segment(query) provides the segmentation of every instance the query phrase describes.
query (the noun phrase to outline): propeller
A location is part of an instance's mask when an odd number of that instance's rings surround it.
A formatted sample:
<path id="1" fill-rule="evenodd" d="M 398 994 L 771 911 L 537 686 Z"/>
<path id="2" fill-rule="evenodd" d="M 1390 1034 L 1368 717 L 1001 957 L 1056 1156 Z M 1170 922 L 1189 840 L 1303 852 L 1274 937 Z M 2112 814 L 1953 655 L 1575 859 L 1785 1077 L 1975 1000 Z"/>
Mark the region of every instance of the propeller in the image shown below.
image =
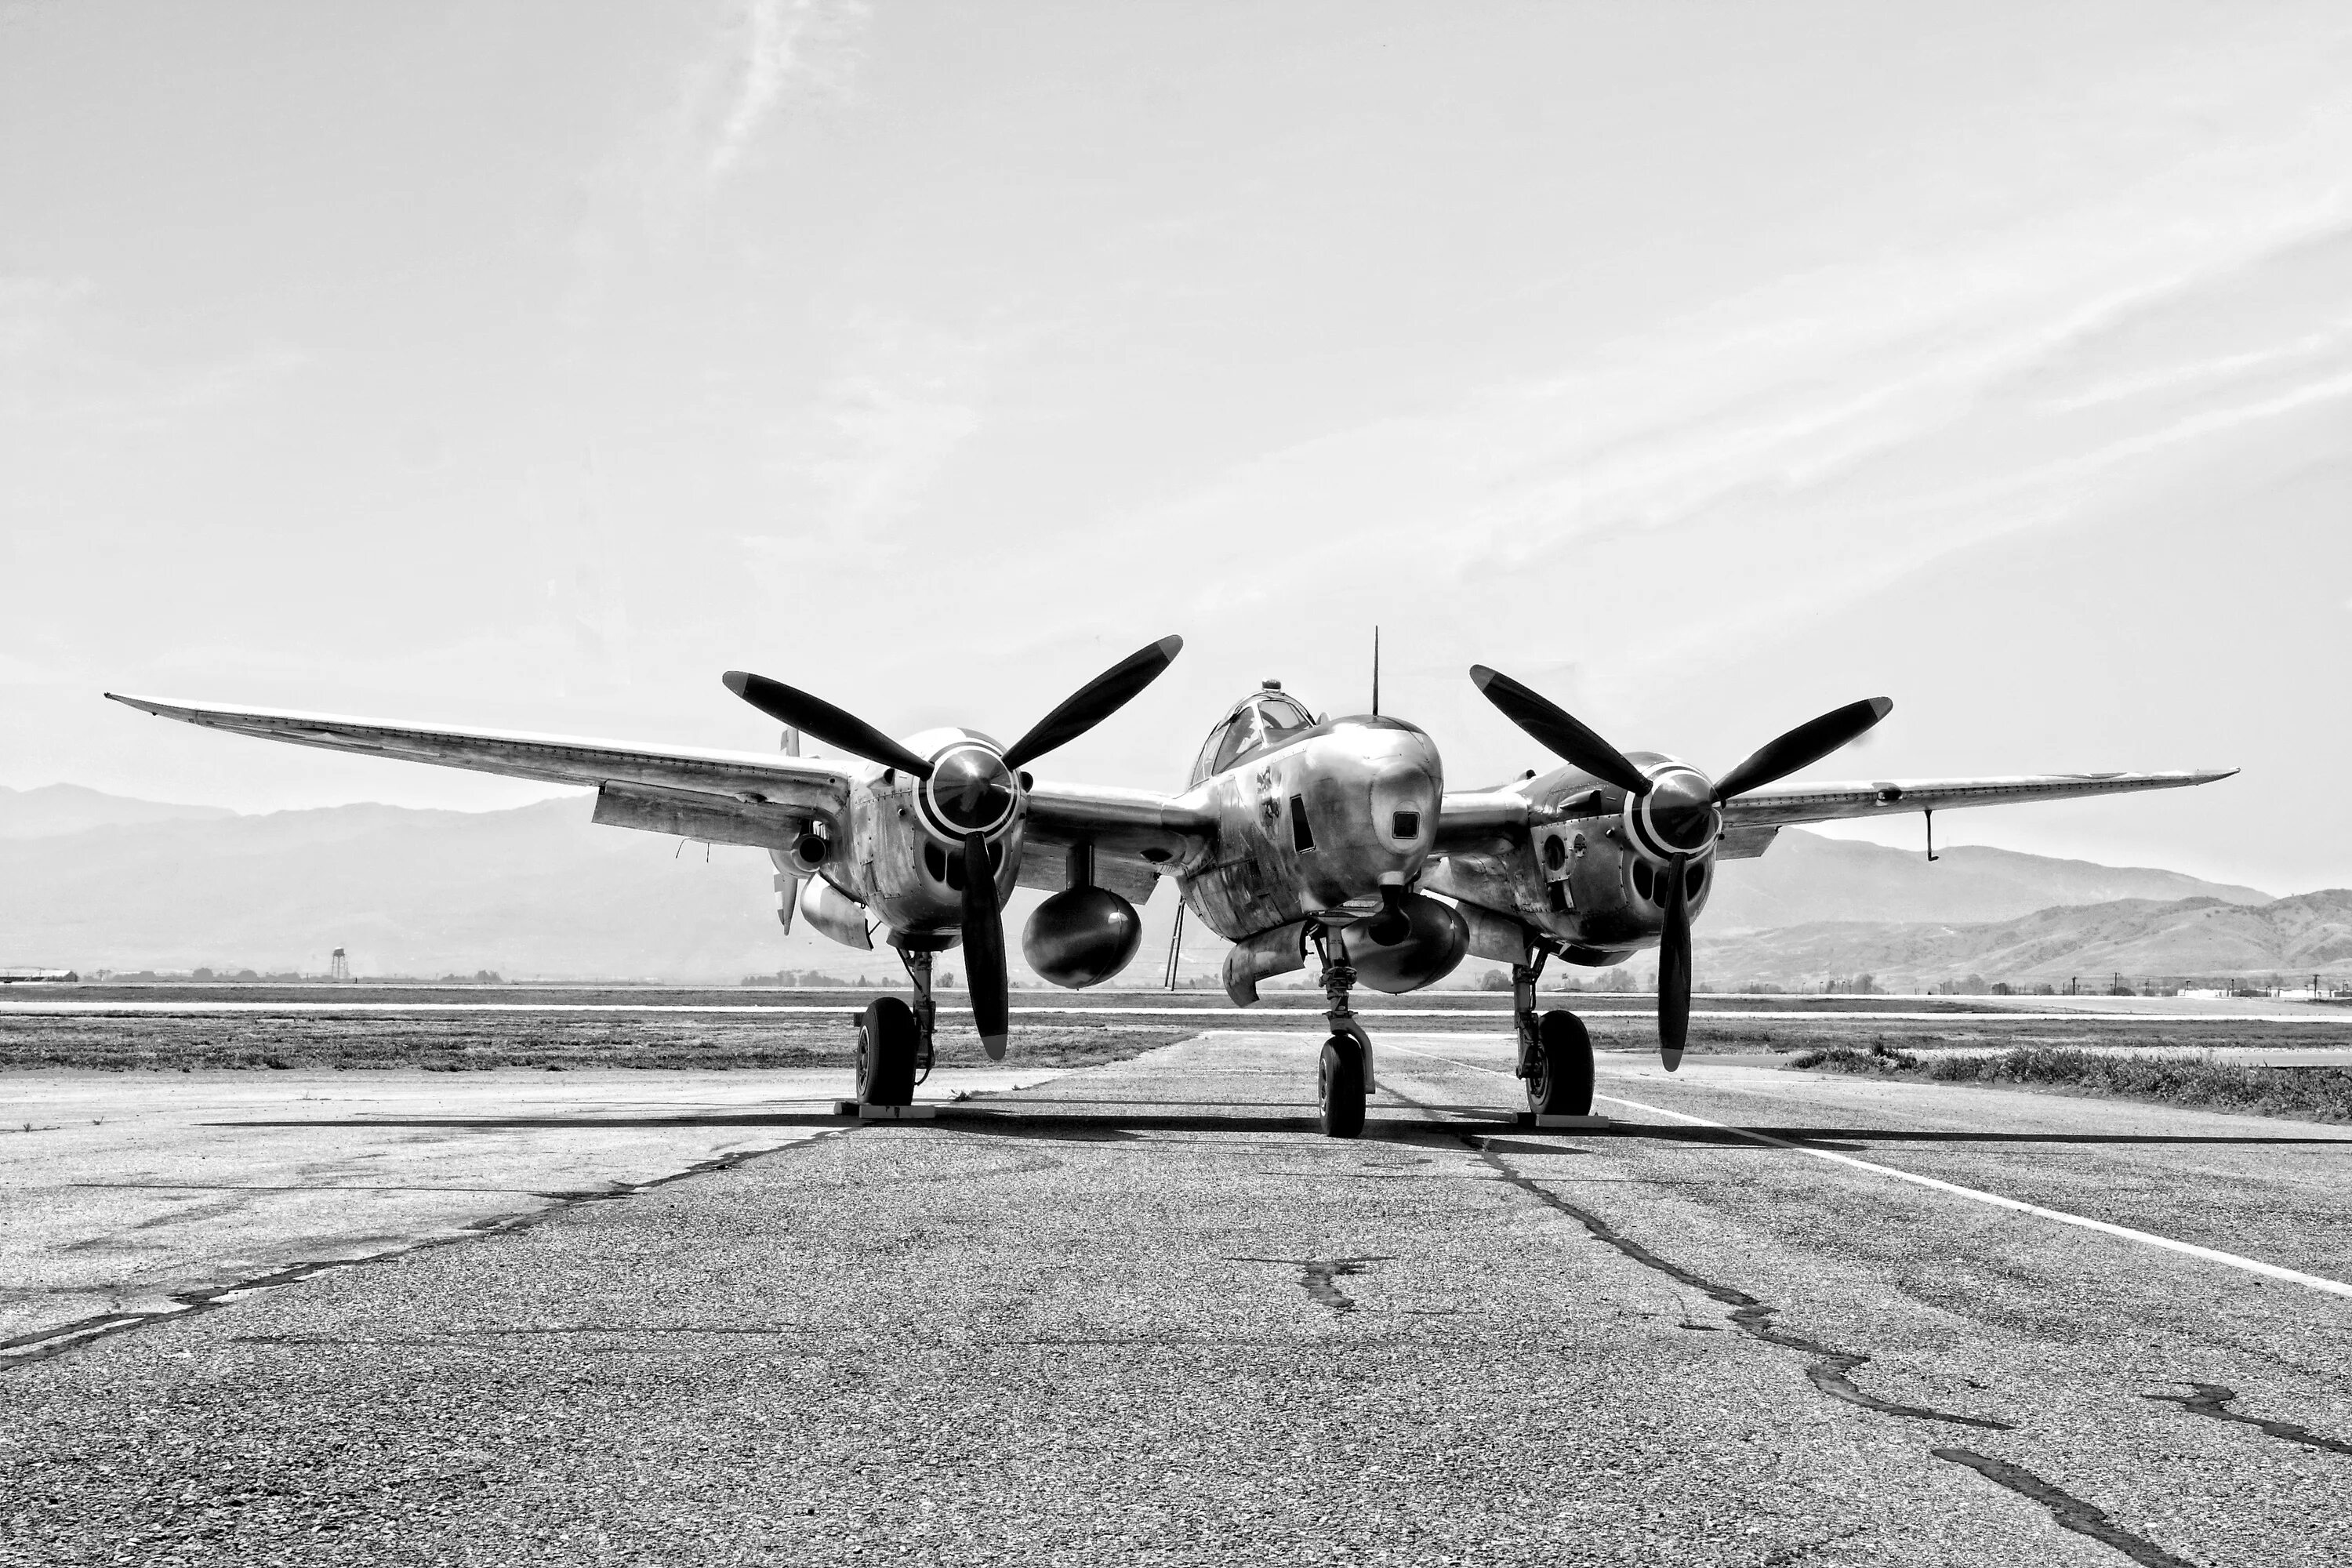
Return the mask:
<path id="1" fill-rule="evenodd" d="M 1607 741 L 1540 694 L 1490 668 L 1477 664 L 1469 671 L 1475 686 L 1507 717 L 1564 761 L 1637 797 L 1650 795 L 1656 784 Z M 1843 706 L 1786 731 L 1739 763 L 1710 786 L 1709 802 L 1714 807 L 1784 777 L 1845 746 L 1884 719 L 1893 707 L 1889 699 L 1874 698 Z M 1662 1061 L 1670 1072 L 1679 1065 L 1686 1039 L 1693 970 L 1685 876 L 1689 855 L 1674 855 L 1664 904 L 1659 971 L 1659 1018 Z M 1677 831 L 1684 818 L 1706 812 L 1706 805 L 1678 804 L 1657 813 L 1662 826 Z"/>
<path id="2" fill-rule="evenodd" d="M 1715 784 L 1715 798 L 1718 804 L 1770 783 L 1807 766 L 1847 745 L 1885 718 L 1894 706 L 1886 698 L 1872 698 L 1843 706 L 1801 725 L 1772 741 L 1731 769 Z"/>
<path id="3" fill-rule="evenodd" d="M 975 1026 L 991 1059 L 1003 1058 L 1009 1032 L 1009 987 L 1000 901 L 984 833 L 971 832 L 961 840 L 961 924 Z M 1129 702 L 1164 670 L 1182 648 L 1182 637 L 1171 635 L 1148 645 L 1095 678 L 1054 709 L 1001 756 L 1018 790 L 1027 788 L 1020 771 L 1030 762 L 1081 736 Z M 727 689 L 769 716 L 844 752 L 925 780 L 933 777 L 934 765 L 866 721 L 804 691 L 754 673 L 732 669 L 721 678 Z M 981 789 L 983 780 L 966 780 L 967 790 Z"/>
<path id="4" fill-rule="evenodd" d="M 1532 689 L 1490 668 L 1475 664 L 1470 670 L 1472 680 L 1496 708 L 1554 753 L 1598 778 L 1637 795 L 1647 793 L 1651 782 L 1639 769 L 1600 735 Z"/>
<path id="5" fill-rule="evenodd" d="M 963 841 L 962 929 L 974 1025 L 991 1060 L 1001 1060 L 1005 1054 L 1009 1031 L 1009 993 L 1003 934 L 994 872 L 989 862 L 985 835 L 972 831 Z"/>
<path id="6" fill-rule="evenodd" d="M 1183 646 L 1181 637 L 1170 636 L 1141 648 L 1085 685 L 1041 721 L 1003 753 L 1007 765 L 1014 770 L 1084 734 L 1138 694 L 1171 663 Z"/>
<path id="7" fill-rule="evenodd" d="M 927 779 L 933 772 L 930 763 L 852 714 L 810 694 L 768 678 L 745 671 L 730 670 L 721 679 L 727 689 L 770 717 L 851 754 Z"/>
<path id="8" fill-rule="evenodd" d="M 1660 946 L 1659 989 L 1659 1020 L 1662 1062 L 1670 1073 L 1678 1067 L 1686 1043 L 1692 977 L 1691 932 L 1685 879 L 1688 856 L 1675 856 L 1672 865 Z"/>

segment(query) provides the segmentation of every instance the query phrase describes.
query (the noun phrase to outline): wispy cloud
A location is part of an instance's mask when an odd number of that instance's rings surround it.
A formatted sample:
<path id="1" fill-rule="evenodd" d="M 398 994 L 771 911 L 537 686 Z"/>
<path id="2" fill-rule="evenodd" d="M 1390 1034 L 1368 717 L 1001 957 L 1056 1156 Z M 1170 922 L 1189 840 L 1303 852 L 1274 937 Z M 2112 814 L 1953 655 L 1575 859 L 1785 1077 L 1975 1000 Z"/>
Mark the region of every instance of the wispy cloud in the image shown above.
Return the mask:
<path id="1" fill-rule="evenodd" d="M 814 92 L 839 95 L 849 90 L 856 57 L 856 41 L 867 16 L 863 0 L 748 0 L 738 21 L 740 52 L 736 64 L 736 90 L 704 161 L 705 173 L 714 184 L 732 172 L 785 99 L 787 89 L 798 82 Z"/>
<path id="2" fill-rule="evenodd" d="M 865 0 L 731 0 L 719 25 L 697 35 L 661 110 L 635 123 L 587 182 L 592 196 L 586 216 L 571 237 L 575 272 L 561 312 L 574 327 L 583 326 L 633 265 L 672 247 L 729 184 L 754 162 L 763 138 L 773 136 L 795 106 L 844 100 L 853 93 L 867 11 Z"/>

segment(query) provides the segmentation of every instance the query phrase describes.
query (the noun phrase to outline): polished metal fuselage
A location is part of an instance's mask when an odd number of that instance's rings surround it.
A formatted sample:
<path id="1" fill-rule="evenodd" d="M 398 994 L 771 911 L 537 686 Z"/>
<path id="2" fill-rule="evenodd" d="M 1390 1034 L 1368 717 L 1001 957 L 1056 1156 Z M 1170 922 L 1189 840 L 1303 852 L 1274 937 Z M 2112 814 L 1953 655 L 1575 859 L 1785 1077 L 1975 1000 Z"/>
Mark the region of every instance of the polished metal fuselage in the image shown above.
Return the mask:
<path id="1" fill-rule="evenodd" d="M 1233 941 L 1315 916 L 1337 923 L 1380 909 L 1382 885 L 1412 886 L 1433 846 L 1444 787 L 1442 763 L 1433 742 L 1417 727 L 1389 717 L 1361 716 L 1321 722 L 1250 754 L 1193 784 L 1178 803 L 1213 816 L 1216 826 L 1206 853 L 1175 870 L 1181 896 L 1195 916 L 1219 935 Z"/>

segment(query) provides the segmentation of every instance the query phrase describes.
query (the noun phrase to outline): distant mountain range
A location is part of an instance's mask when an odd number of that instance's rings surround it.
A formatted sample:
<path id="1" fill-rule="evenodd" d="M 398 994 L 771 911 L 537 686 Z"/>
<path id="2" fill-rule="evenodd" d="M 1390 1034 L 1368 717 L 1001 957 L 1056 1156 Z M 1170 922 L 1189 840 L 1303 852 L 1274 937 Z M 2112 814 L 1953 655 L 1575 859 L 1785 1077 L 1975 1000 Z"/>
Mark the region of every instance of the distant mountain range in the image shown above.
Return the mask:
<path id="1" fill-rule="evenodd" d="M 0 838 L 42 837 L 103 826 L 121 826 L 161 821 L 226 819 L 237 814 L 225 808 L 158 803 L 114 795 L 79 785 L 59 784 L 21 791 L 0 786 Z"/>
<path id="2" fill-rule="evenodd" d="M 1870 973 L 1882 989 L 1908 990 L 1969 978 L 2059 984 L 2073 977 L 2102 982 L 2108 976 L 2185 976 L 2277 973 L 2284 976 L 2352 973 L 2352 889 L 2328 889 L 2253 906 L 2207 897 L 2173 900 L 2129 899 L 2095 905 L 2049 908 L 2012 920 L 1968 924 L 1841 921 L 1711 935 L 1702 930 L 1695 942 L 1697 971 L 1722 990 L 1735 988 L 1743 978 L 1806 984 Z"/>
<path id="3" fill-rule="evenodd" d="M 2244 905 L 2268 904 L 2273 896 L 2254 888 L 2208 882 L 2179 872 L 2144 868 L 2118 868 L 1981 847 L 1946 847 L 1933 864 L 1919 851 L 1790 829 L 1782 831 L 1763 858 L 1722 862 L 1699 929 L 1717 935 L 1743 930 L 1776 929 L 1825 921 L 1982 922 L 2007 920 L 2054 906 L 2095 904 L 2126 899 L 2166 900 L 2201 898 Z"/>
<path id="4" fill-rule="evenodd" d="M 0 795 L 0 965 L 323 972 L 337 945 L 362 974 L 500 973 L 509 978 L 635 977 L 707 981 L 786 971 L 898 981 L 896 955 L 843 949 L 806 931 L 780 931 L 765 855 L 591 826 L 584 795 L 505 812 L 465 813 L 364 805 L 255 816 L 128 799 L 68 784 Z M 1787 830 L 1763 858 L 1726 863 L 1698 931 L 1702 978 L 1801 981 L 1864 973 L 1944 977 L 2221 972 L 2326 968 L 2329 894 L 2274 902 L 2256 889 L 2211 884 L 2163 869 L 2119 868 L 1992 849 L 1953 848 L 1931 867 L 1916 853 Z M 1124 979 L 1158 981 L 1177 900 L 1164 889 L 1145 907 L 1146 946 Z M 1192 926 L 1184 943 L 1187 973 L 1213 970 L 1224 944 Z M 1040 895 L 1021 892 L 1008 912 L 1017 971 L 1019 923 Z"/>
<path id="5" fill-rule="evenodd" d="M 486 968 L 508 976 L 735 979 L 747 973 L 819 967 L 845 976 L 897 974 L 895 954 L 851 952 L 802 931 L 785 940 L 775 921 L 768 860 L 759 850 L 695 844 L 591 825 L 586 796 L 485 814 L 363 805 L 253 816 L 134 820 L 34 837 L 0 828 L 0 963 L 121 969 L 251 968 L 324 973 L 331 949 L 343 946 L 360 973 L 464 974 Z M 23 797 L 0 800 L 0 825 Z"/>

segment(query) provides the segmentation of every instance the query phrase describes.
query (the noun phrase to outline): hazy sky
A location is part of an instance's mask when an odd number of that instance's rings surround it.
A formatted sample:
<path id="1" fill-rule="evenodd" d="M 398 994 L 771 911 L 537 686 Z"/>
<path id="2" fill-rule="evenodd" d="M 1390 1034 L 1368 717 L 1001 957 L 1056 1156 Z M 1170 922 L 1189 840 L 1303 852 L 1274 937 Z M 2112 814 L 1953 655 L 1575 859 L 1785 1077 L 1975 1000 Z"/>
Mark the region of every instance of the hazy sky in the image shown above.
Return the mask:
<path id="1" fill-rule="evenodd" d="M 1951 816 L 1945 837 L 2187 869 L 2286 891 L 2352 882 L 2352 824 L 2301 799 L 2352 768 L 2342 700 L 2352 617 L 2352 14 L 2337 4 L 1895 6 L 706 4 L 0 5 L 0 777 L 257 809 L 356 799 L 484 806 L 536 797 L 534 786 L 205 735 L 100 702 L 100 689 L 650 740 L 770 746 L 773 728 L 718 685 L 738 665 L 814 689 L 895 731 L 961 721 L 1009 738 L 1112 658 L 1171 630 L 1191 646 L 1160 685 L 1045 772 L 1172 788 L 1213 713 L 1265 674 L 1335 711 L 1363 706 L 1370 625 L 1386 628 L 1386 705 L 1436 734 L 1455 783 L 1486 783 L 1546 761 L 1474 694 L 1463 669 L 1483 659 L 1553 693 L 1610 737 L 1723 768 L 1777 730 L 1859 695 L 1893 696 L 1895 716 L 1831 777 L 2238 763 L 2246 775 L 2193 795 Z"/>

